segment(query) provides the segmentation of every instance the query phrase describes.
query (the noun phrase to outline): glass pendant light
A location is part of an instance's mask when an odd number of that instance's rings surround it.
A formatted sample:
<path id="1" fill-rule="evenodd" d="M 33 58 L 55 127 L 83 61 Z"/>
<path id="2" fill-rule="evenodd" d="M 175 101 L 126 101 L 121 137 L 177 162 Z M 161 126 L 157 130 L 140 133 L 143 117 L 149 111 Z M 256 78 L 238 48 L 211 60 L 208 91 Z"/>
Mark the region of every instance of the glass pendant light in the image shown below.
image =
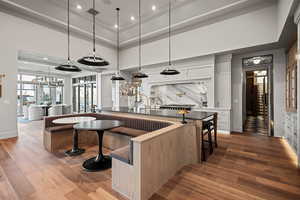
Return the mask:
<path id="1" fill-rule="evenodd" d="M 172 68 L 171 55 L 171 0 L 169 0 L 169 61 L 168 66 L 159 74 L 164 75 L 176 75 L 181 73 L 175 69 Z"/>
<path id="2" fill-rule="evenodd" d="M 95 18 L 97 14 L 99 14 L 100 13 L 96 10 L 95 9 L 95 0 L 93 0 L 93 8 L 88 11 L 89 13 L 93 15 L 93 51 L 92 55 L 88 56 L 82 58 L 77 61 L 78 63 L 90 66 L 99 67 L 105 66 L 109 65 L 109 62 L 106 61 L 100 57 L 96 55 L 96 47 L 95 42 L 96 44 L 95 37 L 96 39 L 95 26 L 96 26 L 95 22 Z"/>
<path id="3" fill-rule="evenodd" d="M 135 78 L 140 78 L 138 79 L 144 78 L 148 78 L 148 75 L 143 72 L 142 73 L 141 60 L 141 41 L 142 43 L 141 38 L 141 0 L 139 0 L 139 68 L 138 72 L 134 73 L 133 76 Z"/>
<path id="4" fill-rule="evenodd" d="M 120 13 L 119 15 L 120 9 L 118 8 L 116 8 L 117 14 L 117 71 L 115 75 L 113 76 L 112 76 L 111 80 L 114 81 L 121 81 L 125 80 L 120 74 L 119 58 L 119 45 L 120 47 L 119 43 L 120 45 L 119 38 L 119 33 L 120 21 L 119 23 Z"/>
<path id="5" fill-rule="evenodd" d="M 80 68 L 73 64 L 72 63 L 70 59 L 70 0 L 68 0 L 67 10 L 68 8 L 67 15 L 67 23 L 68 23 L 67 27 L 68 43 L 68 58 L 67 63 L 59 65 L 60 66 L 55 67 L 56 70 L 64 71 L 69 72 L 78 72 L 83 71 Z"/>

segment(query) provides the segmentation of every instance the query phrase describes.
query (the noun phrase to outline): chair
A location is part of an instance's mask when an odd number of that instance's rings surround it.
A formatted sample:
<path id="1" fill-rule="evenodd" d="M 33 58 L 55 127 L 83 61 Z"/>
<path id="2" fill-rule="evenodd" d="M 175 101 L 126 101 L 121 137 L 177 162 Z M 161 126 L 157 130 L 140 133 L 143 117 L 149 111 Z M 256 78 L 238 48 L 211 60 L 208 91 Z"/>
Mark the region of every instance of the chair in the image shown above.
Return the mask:
<path id="1" fill-rule="evenodd" d="M 70 105 L 63 105 L 62 112 L 64 114 L 71 114 L 71 112 L 72 106 Z"/>
<path id="2" fill-rule="evenodd" d="M 23 108 L 23 118 L 24 120 L 28 120 L 29 115 L 28 110 L 29 112 L 29 106 L 28 105 L 24 105 Z"/>
<path id="3" fill-rule="evenodd" d="M 32 121 L 36 120 L 40 120 L 43 119 L 43 110 L 40 106 L 34 105 L 30 105 L 28 109 L 28 119 Z"/>
<path id="4" fill-rule="evenodd" d="M 63 106 L 61 105 L 54 105 L 50 108 L 49 108 L 48 112 L 48 116 L 53 116 L 62 115 L 63 113 Z"/>
<path id="5" fill-rule="evenodd" d="M 212 118 L 205 121 L 203 121 L 202 136 L 202 141 L 201 139 L 202 147 L 202 161 L 206 161 L 205 148 L 204 142 L 208 142 L 209 146 L 209 151 L 212 155 L 214 146 L 217 148 L 218 147 L 217 142 L 217 113 L 215 113 Z M 214 140 L 213 142 L 212 135 L 212 131 L 214 134 Z M 204 138 L 207 134 L 208 138 L 206 141 Z"/>

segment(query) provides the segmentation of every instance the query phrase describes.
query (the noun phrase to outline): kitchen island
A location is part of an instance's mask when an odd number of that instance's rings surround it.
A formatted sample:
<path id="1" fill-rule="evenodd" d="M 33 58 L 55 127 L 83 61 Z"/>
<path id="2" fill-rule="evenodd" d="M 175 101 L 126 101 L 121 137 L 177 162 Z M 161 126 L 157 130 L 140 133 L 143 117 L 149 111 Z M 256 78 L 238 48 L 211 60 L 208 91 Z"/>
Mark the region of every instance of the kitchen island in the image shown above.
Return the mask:
<path id="1" fill-rule="evenodd" d="M 121 113 L 133 114 L 142 115 L 154 117 L 169 118 L 182 119 L 182 115 L 177 113 L 179 112 L 175 110 L 150 109 L 140 108 L 135 108 L 131 109 L 127 107 L 105 107 L 100 110 L 104 112 Z M 203 120 L 207 118 L 211 117 L 216 113 L 214 112 L 213 112 L 193 111 L 187 113 L 185 117 L 188 120 Z"/>
<path id="2" fill-rule="evenodd" d="M 190 164 L 202 163 L 202 125 L 204 120 L 213 119 L 216 127 L 217 123 L 217 114 L 212 112 L 201 112 L 197 111 L 186 114 L 187 124 L 181 123 L 182 119 L 182 115 L 173 110 L 134 109 L 129 109 L 126 107 L 121 107 L 117 108 L 102 108 L 101 114 L 105 115 L 109 115 L 117 117 L 129 118 L 133 121 L 138 119 L 147 121 L 152 120 L 170 124 L 167 127 L 156 130 L 130 139 L 130 151 L 133 159 L 131 163 L 126 163 L 113 156 L 112 163 L 112 188 L 124 195 L 129 199 L 146 200 L 183 167 Z"/>

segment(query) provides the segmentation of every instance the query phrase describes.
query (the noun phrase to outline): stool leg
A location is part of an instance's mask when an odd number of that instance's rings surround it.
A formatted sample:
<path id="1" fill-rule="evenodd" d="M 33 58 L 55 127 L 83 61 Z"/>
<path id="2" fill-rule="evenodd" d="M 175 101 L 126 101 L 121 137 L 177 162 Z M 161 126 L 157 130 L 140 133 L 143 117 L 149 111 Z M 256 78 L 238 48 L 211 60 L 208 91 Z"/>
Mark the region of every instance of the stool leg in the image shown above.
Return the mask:
<path id="1" fill-rule="evenodd" d="M 209 146 L 210 150 L 210 154 L 214 153 L 213 152 L 213 146 L 212 135 L 211 130 L 209 130 L 208 135 Z"/>
<path id="2" fill-rule="evenodd" d="M 202 129 L 201 136 L 202 136 L 201 139 L 201 147 L 202 161 L 206 161 L 205 151 L 204 144 L 204 138 L 203 131 Z"/>
<path id="3" fill-rule="evenodd" d="M 217 132 L 215 128 L 214 130 L 214 139 L 215 147 L 217 148 L 218 147 L 217 140 Z"/>

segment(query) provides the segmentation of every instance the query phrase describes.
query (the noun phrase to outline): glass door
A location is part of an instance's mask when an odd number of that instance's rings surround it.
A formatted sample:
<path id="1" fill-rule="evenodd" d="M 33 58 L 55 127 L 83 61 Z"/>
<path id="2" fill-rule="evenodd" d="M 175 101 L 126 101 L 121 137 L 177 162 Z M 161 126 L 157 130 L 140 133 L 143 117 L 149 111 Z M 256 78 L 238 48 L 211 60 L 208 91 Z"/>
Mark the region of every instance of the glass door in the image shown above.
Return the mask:
<path id="1" fill-rule="evenodd" d="M 76 112 L 92 112 L 95 105 L 97 105 L 97 87 L 95 79 L 96 79 L 96 76 L 89 76 L 87 77 L 73 78 L 72 83 L 73 81 L 73 111 Z"/>

